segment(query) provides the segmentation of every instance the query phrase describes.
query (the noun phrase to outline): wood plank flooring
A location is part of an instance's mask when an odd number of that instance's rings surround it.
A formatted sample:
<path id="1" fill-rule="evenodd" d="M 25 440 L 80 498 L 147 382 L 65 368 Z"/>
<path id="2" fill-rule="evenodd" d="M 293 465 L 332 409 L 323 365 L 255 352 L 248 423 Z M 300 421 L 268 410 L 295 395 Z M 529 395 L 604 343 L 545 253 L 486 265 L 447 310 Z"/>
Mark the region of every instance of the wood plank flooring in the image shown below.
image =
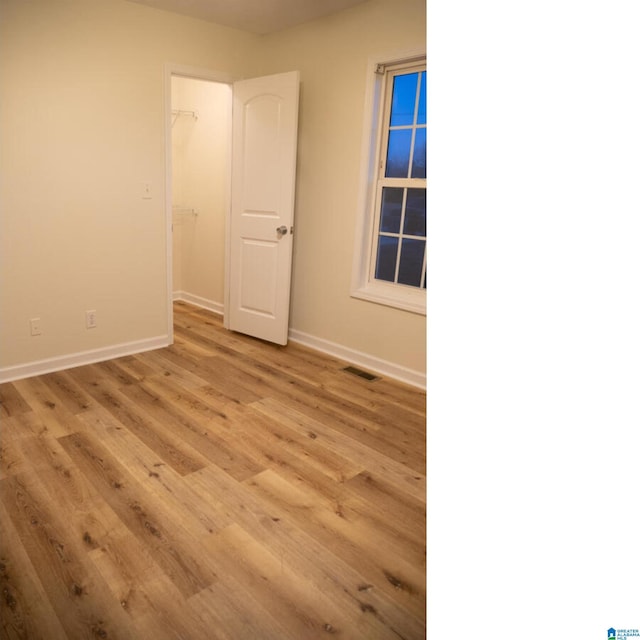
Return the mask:
<path id="1" fill-rule="evenodd" d="M 184 303 L 175 303 L 175 344 L 168 348 L 0 385 L 0 573 L 2 638 L 61 639 L 302 640 L 320 638 L 415 640 L 425 638 L 425 393 L 385 378 L 369 381 L 342 370 L 348 364 L 292 343 L 284 348 L 224 330 L 220 317 Z"/>

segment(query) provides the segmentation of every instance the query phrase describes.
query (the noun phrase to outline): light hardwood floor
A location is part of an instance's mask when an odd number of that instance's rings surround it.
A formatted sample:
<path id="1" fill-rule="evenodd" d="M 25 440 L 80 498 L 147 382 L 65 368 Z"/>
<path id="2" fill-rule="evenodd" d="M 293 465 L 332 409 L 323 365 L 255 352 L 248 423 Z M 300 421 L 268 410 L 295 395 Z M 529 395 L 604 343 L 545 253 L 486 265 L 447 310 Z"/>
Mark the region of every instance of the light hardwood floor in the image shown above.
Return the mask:
<path id="1" fill-rule="evenodd" d="M 388 379 L 368 381 L 342 370 L 348 364 L 292 343 L 283 348 L 223 330 L 220 317 L 182 303 L 175 303 L 175 344 L 168 348 L 0 385 L 1 414 L 0 519 L 0 571 L 2 638 L 61 639 L 304 640 L 308 638 L 421 639 L 425 637 L 425 393 Z"/>

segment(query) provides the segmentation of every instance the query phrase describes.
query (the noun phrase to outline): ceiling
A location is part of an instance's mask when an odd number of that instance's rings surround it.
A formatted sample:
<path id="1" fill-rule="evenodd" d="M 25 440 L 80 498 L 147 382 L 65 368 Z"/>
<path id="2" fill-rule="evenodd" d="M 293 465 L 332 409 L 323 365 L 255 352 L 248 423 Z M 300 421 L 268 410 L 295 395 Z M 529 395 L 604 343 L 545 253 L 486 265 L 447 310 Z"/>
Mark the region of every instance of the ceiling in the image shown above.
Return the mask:
<path id="1" fill-rule="evenodd" d="M 266 34 L 297 25 L 310 20 L 331 14 L 361 3 L 367 0 L 129 0 L 129 1 L 180 14 L 259 34 Z"/>

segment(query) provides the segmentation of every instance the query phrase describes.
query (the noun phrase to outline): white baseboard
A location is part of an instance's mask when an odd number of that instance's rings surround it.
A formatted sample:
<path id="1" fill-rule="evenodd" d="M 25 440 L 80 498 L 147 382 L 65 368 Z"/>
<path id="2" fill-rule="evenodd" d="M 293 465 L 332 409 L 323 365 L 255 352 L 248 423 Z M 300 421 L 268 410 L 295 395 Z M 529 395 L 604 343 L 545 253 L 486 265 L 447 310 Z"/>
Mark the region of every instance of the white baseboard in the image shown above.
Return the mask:
<path id="1" fill-rule="evenodd" d="M 213 312 L 220 315 L 224 315 L 224 305 L 220 303 L 183 291 L 175 291 L 173 294 L 173 301 L 183 301 Z"/>
<path id="2" fill-rule="evenodd" d="M 350 348 L 294 329 L 289 329 L 289 336 L 290 340 L 348 362 L 419 388 L 426 391 L 426 374 L 390 362 Z"/>
<path id="3" fill-rule="evenodd" d="M 0 383 L 53 372 L 165 347 L 171 344 L 169 336 L 166 335 L 107 347 L 4 368 L 0 368 Z M 352 364 L 425 390 L 426 386 L 426 374 L 393 363 L 321 338 L 293 329 L 289 329 L 289 339 Z M 180 291 L 173 294 L 174 300 L 181 300 L 219 314 L 224 314 L 224 305 L 184 292 Z"/>
<path id="4" fill-rule="evenodd" d="M 424 390 L 426 386 L 426 374 L 412 370 L 341 345 L 291 328 L 288 335 L 289 339 L 327 354 L 368 369 L 380 374 L 393 378 Z M 184 291 L 178 291 L 173 293 L 173 299 L 186 302 L 224 316 L 224 305 L 209 300 Z"/>
<path id="5" fill-rule="evenodd" d="M 84 365 L 103 361 L 169 346 L 170 342 L 169 337 L 165 335 L 147 339 L 120 344 L 98 349 L 71 354 L 9 367 L 0 368 L 0 383 L 8 382 L 24 378 L 50 373 Z"/>

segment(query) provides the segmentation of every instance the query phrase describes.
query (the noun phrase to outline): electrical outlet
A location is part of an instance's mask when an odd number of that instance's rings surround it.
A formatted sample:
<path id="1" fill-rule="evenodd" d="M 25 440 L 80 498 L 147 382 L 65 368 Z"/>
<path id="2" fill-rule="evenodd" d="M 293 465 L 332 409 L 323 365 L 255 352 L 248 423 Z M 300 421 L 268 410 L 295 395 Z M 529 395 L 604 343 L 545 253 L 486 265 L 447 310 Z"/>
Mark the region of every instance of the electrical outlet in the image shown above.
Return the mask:
<path id="1" fill-rule="evenodd" d="M 95 328 L 97 325 L 97 312 L 94 310 L 88 310 L 85 312 L 86 324 L 86 329 Z"/>
<path id="2" fill-rule="evenodd" d="M 37 336 L 42 334 L 41 322 L 41 318 L 34 318 L 30 320 L 30 328 L 31 336 Z"/>
<path id="3" fill-rule="evenodd" d="M 149 182 L 143 182 L 142 185 L 142 198 L 145 199 L 152 199 L 152 192 L 151 183 Z"/>

